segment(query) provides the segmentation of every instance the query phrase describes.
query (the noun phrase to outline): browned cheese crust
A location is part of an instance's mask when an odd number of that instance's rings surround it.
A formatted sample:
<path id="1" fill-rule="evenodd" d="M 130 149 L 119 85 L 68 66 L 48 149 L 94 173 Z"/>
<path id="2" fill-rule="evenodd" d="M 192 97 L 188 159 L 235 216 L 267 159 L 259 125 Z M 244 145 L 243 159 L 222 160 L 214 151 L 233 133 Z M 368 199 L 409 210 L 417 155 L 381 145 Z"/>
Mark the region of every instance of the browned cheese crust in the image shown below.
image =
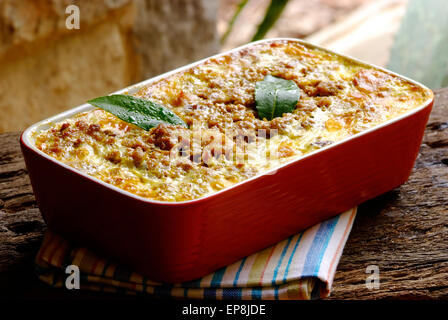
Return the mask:
<path id="1" fill-rule="evenodd" d="M 181 201 L 195 199 L 225 188 L 294 160 L 303 155 L 378 125 L 419 106 L 431 97 L 432 93 L 398 77 L 295 42 L 285 41 L 274 41 L 255 45 L 237 52 L 211 59 L 199 65 L 142 87 L 135 96 L 155 101 L 172 110 L 189 125 L 189 129 L 178 126 L 161 125 L 148 131 L 127 123 L 100 109 L 85 112 L 53 125 L 47 130 L 34 133 L 35 145 L 43 152 L 81 171 L 124 190 L 149 199 L 165 201 Z M 255 83 L 263 79 L 267 74 L 294 81 L 301 90 L 301 96 L 294 111 L 269 121 L 258 118 L 254 98 Z"/>

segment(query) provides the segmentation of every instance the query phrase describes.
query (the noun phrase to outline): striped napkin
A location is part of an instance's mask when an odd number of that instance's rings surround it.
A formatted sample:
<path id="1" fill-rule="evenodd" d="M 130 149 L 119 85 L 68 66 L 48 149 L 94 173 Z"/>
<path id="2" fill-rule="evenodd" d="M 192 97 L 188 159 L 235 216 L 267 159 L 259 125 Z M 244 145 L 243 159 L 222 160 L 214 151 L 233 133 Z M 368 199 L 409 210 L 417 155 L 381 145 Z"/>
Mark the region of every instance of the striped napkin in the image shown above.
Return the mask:
<path id="1" fill-rule="evenodd" d="M 208 299 L 301 299 L 305 300 L 323 298 L 329 295 L 335 271 L 356 215 L 356 207 L 331 219 L 318 224 L 273 246 L 251 255 L 229 266 L 222 268 L 211 274 L 193 281 L 176 284 L 167 284 L 152 281 L 141 275 L 115 264 L 107 259 L 102 258 L 85 248 L 75 247 L 59 236 L 47 230 L 43 243 L 36 258 L 36 273 L 41 280 L 55 287 L 64 287 L 67 276 L 65 272 L 67 265 L 77 265 L 80 271 L 80 288 L 89 290 L 135 294 L 150 294 L 161 297 Z"/>

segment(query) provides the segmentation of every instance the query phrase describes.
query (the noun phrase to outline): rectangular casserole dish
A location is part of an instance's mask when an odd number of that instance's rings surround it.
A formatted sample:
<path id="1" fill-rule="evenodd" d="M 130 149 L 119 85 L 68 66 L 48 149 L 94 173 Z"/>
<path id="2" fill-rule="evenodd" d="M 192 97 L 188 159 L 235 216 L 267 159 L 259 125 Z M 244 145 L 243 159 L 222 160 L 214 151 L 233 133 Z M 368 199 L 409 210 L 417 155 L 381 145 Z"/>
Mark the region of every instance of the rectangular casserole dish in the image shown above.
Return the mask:
<path id="1" fill-rule="evenodd" d="M 201 198 L 182 202 L 168 202 L 151 200 L 132 194 L 79 171 L 47 155 L 35 146 L 32 134 L 48 128 L 50 124 L 69 118 L 81 112 L 92 109 L 91 105 L 85 104 L 35 124 L 24 131 L 21 137 L 21 145 L 35 196 L 44 219 L 52 230 L 77 243 L 87 246 L 156 281 L 181 282 L 198 278 L 273 244 L 295 233 L 403 184 L 408 178 L 416 158 L 433 102 L 432 96 L 421 105 L 400 116 L 335 143 L 304 155 L 280 167 Z M 132 92 L 145 85 L 200 64 L 208 58 L 116 92 Z M 290 39 L 261 40 L 212 57 L 216 58 L 267 41 L 290 41 L 297 42 L 309 48 L 315 48 L 337 55 L 330 51 L 300 40 Z M 402 78 L 425 90 L 424 86 L 404 77 L 346 56 L 350 60 Z"/>

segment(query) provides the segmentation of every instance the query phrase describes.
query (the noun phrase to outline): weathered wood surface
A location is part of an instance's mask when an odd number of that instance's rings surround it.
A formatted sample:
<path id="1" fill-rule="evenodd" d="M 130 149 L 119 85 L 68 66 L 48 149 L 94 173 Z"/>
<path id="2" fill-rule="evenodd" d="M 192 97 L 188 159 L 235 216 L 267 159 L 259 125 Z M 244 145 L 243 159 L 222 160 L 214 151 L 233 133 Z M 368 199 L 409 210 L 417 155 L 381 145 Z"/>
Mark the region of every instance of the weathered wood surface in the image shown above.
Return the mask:
<path id="1" fill-rule="evenodd" d="M 330 299 L 413 299 L 448 298 L 448 88 L 437 91 L 436 102 L 414 170 L 408 182 L 402 186 L 362 205 L 338 267 Z M 19 146 L 17 133 L 0 134 L 0 296 L 36 298 L 55 297 L 101 297 L 101 294 L 52 289 L 41 283 L 33 275 L 33 260 L 43 236 L 45 226 L 35 202 Z M 366 268 L 370 265 L 378 265 L 380 272 L 380 289 L 366 289 Z"/>

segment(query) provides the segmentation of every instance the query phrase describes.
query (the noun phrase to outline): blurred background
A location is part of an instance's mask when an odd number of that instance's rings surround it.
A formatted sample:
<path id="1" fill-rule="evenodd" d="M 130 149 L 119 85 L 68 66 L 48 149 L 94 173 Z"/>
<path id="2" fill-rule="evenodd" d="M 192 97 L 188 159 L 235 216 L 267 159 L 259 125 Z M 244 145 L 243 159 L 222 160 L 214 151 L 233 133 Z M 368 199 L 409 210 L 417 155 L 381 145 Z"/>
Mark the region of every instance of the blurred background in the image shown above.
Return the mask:
<path id="1" fill-rule="evenodd" d="M 0 0 L 0 132 L 18 131 L 37 121 L 83 103 L 88 99 L 107 94 L 132 84 L 194 61 L 257 39 L 276 37 L 300 38 L 393 70 L 422 82 L 432 88 L 448 87 L 448 1 L 442 0 L 135 0 Z"/>

